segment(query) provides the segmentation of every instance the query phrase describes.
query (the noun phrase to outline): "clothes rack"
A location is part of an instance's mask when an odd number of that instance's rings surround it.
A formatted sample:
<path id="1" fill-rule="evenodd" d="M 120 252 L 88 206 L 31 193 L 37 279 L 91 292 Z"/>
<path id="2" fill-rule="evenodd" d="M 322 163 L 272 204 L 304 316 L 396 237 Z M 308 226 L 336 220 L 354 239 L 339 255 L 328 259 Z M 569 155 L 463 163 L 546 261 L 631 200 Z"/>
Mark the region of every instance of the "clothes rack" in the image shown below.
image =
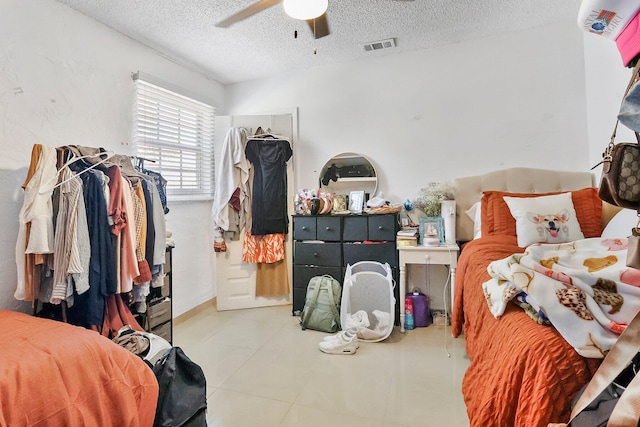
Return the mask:
<path id="1" fill-rule="evenodd" d="M 31 163 L 24 186 L 25 196 L 20 215 L 20 229 L 16 249 L 18 273 L 15 299 L 33 301 L 33 315 L 39 315 L 38 309 L 47 307 L 48 315 L 70 323 L 112 333 L 114 319 L 133 319 L 132 306 L 111 299 L 140 303 L 135 308 L 145 309 L 144 303 L 151 286 L 163 286 L 166 245 L 166 180 L 157 172 L 144 174 L 144 162 L 153 160 L 122 155 L 100 148 L 71 145 L 56 148 L 35 144 L 32 152 Z"/>

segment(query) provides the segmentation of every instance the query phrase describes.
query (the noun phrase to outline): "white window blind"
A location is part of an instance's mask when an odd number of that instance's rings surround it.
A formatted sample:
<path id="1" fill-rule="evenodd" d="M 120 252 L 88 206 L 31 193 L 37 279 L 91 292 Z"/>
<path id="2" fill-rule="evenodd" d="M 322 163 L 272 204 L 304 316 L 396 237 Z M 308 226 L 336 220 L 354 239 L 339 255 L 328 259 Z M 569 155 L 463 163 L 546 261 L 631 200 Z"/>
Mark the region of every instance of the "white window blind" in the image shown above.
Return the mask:
<path id="1" fill-rule="evenodd" d="M 214 130 L 215 108 L 211 106 L 169 90 L 134 76 L 136 92 L 134 108 L 133 133 L 133 145 L 137 156 L 151 161 L 144 161 L 144 168 L 159 172 L 167 181 L 167 193 L 169 198 L 175 200 L 199 200 L 212 198 L 214 182 Z"/>

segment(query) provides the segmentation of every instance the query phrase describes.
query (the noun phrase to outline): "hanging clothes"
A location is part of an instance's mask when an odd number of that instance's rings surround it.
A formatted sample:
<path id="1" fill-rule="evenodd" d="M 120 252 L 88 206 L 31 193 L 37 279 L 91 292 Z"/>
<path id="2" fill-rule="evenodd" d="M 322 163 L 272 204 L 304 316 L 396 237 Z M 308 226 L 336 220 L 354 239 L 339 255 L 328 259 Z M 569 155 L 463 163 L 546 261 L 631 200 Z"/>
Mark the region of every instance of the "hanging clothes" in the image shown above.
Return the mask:
<path id="1" fill-rule="evenodd" d="M 146 251 L 147 231 L 148 227 L 147 220 L 147 211 L 145 198 L 141 183 L 140 181 L 136 187 L 132 189 L 131 196 L 133 201 L 136 229 L 136 250 L 135 250 L 139 275 L 133 278 L 134 284 L 139 285 L 143 283 L 151 281 L 151 272 L 148 264 L 145 258 Z"/>
<path id="2" fill-rule="evenodd" d="M 256 138 L 248 140 L 245 151 L 246 156 L 253 166 L 253 179 L 251 213 L 252 224 L 250 233 L 254 236 L 282 233 L 288 233 L 287 194 L 287 162 L 293 154 L 289 141 L 283 139 L 261 138 Z"/>
<path id="3" fill-rule="evenodd" d="M 69 264 L 69 272 L 74 283 L 77 294 L 83 294 L 89 287 L 90 245 L 89 233 L 87 219 L 86 210 L 83 196 L 79 196 L 78 203 L 76 209 L 76 214 L 77 220 L 76 229 L 78 248 L 78 260 L 73 253 Z"/>
<path id="4" fill-rule="evenodd" d="M 257 236 L 252 235 L 250 231 L 246 231 L 243 247 L 242 261 L 249 263 L 275 263 L 285 258 L 285 234 L 282 233 Z"/>
<path id="5" fill-rule="evenodd" d="M 217 171 L 216 184 L 212 214 L 215 226 L 225 232 L 225 237 L 235 240 L 239 238 L 240 232 L 245 227 L 250 207 L 249 175 L 250 165 L 245 155 L 245 146 L 248 132 L 243 128 L 232 128 L 227 131 L 222 147 L 220 164 Z"/>
<path id="6" fill-rule="evenodd" d="M 57 304 L 73 295 L 74 288 L 70 286 L 69 274 L 81 272 L 88 268 L 89 259 L 84 252 L 85 259 L 81 259 L 78 237 L 78 209 L 79 201 L 83 196 L 81 179 L 75 176 L 68 167 L 64 167 L 60 174 L 62 185 L 58 187 L 59 195 L 55 232 L 54 272 L 52 293 L 48 301 Z M 88 281 L 76 283 L 76 293 L 81 294 L 88 290 Z M 86 228 L 86 212 L 84 218 Z"/>
<path id="7" fill-rule="evenodd" d="M 140 275 L 134 278 L 133 297 L 133 302 L 140 304 L 136 307 L 143 308 L 146 304 L 146 298 L 149 293 L 150 283 L 152 281 L 153 275 L 149 261 L 154 255 L 148 253 L 149 248 L 153 249 L 153 240 L 155 234 L 150 202 L 150 195 L 145 188 L 146 183 L 143 179 L 139 181 L 132 195 L 134 202 L 136 221 L 136 234 L 137 240 L 136 254 Z"/>
<path id="8" fill-rule="evenodd" d="M 166 188 L 167 182 L 159 173 L 143 168 L 144 161 L 155 162 L 155 161 L 138 157 L 135 167 L 129 158 L 120 161 L 123 173 L 136 182 L 135 188 L 137 196 L 143 203 L 146 225 L 140 239 L 144 246 L 143 251 L 144 257 L 151 272 L 158 271 L 154 267 L 155 265 L 164 264 L 164 257 L 166 242 L 165 238 L 166 228 L 164 216 L 169 210 L 166 206 Z M 156 232 L 157 227 L 161 233 Z M 159 250 L 160 254 L 156 254 Z"/>
<path id="9" fill-rule="evenodd" d="M 155 180 L 147 180 L 148 189 L 151 194 L 151 204 L 154 232 L 153 257 L 149 264 L 155 274 L 160 271 L 160 266 L 164 265 L 166 260 L 166 225 L 164 207 L 160 194 L 157 188 L 154 184 Z M 150 252 L 148 248 L 147 253 Z"/>
<path id="10" fill-rule="evenodd" d="M 16 244 L 16 261 L 18 277 L 15 295 L 17 299 L 63 305 L 63 318 L 74 324 L 108 332 L 113 329 L 115 314 L 128 323 L 136 321 L 125 301 L 132 305 L 130 290 L 139 290 L 137 297 L 144 299 L 153 280 L 163 284 L 162 266 L 165 261 L 166 227 L 164 215 L 166 211 L 166 181 L 159 173 L 142 174 L 134 168 L 129 157 L 108 152 L 103 149 L 72 145 L 56 148 L 35 144 L 32 150 L 30 164 L 24 184 L 24 201 L 20 213 L 18 238 Z M 145 277 L 141 274 L 138 263 L 147 266 Z M 134 278 L 146 281 L 133 288 Z"/>
<path id="11" fill-rule="evenodd" d="M 113 165 L 108 168 L 110 196 L 109 203 L 109 214 L 111 225 L 111 233 L 117 237 L 117 241 L 116 245 L 118 254 L 117 258 L 117 292 L 128 292 L 132 290 L 133 278 L 139 275 L 138 266 L 136 256 L 136 241 L 133 202 L 131 195 L 131 183 L 121 174 L 119 166 Z"/>
<path id="12" fill-rule="evenodd" d="M 256 280 L 256 296 L 268 297 L 286 295 L 290 293 L 289 279 L 286 261 L 285 259 L 272 263 L 257 263 Z"/>
<path id="13" fill-rule="evenodd" d="M 24 186 L 24 200 L 19 216 L 19 229 L 16 247 L 17 283 L 14 297 L 19 300 L 33 301 L 39 295 L 39 286 L 40 266 L 44 264 L 43 254 L 54 253 L 54 237 L 52 195 L 54 187 L 57 181 L 56 154 L 55 148 L 36 144 L 32 150 L 31 162 Z"/>
<path id="14" fill-rule="evenodd" d="M 117 334 L 120 329 L 126 325 L 130 326 L 134 331 L 142 331 L 144 330 L 137 322 L 130 310 L 125 304 L 120 294 L 113 294 L 108 297 L 105 304 L 104 317 L 100 329 L 102 335 L 112 340 Z"/>
<path id="15" fill-rule="evenodd" d="M 107 213 L 107 203 L 105 197 L 105 189 L 107 182 L 106 176 L 100 171 L 94 170 L 83 172 L 80 176 L 83 182 L 84 198 L 88 225 L 91 257 L 90 257 L 89 280 L 90 287 L 88 291 L 76 298 L 76 307 L 80 313 L 80 323 L 85 326 L 101 326 L 103 321 L 104 309 L 106 298 L 117 291 L 118 278 L 117 273 L 116 244 L 116 236 L 112 234 Z"/>
<path id="16" fill-rule="evenodd" d="M 141 275 L 134 279 L 135 285 L 132 292 L 134 305 L 136 312 L 141 313 L 146 312 L 146 298 L 149 294 L 151 286 L 157 287 L 162 286 L 164 275 L 161 269 L 165 262 L 166 244 L 166 226 L 164 215 L 168 210 L 166 206 L 166 200 L 161 195 L 166 189 L 166 180 L 159 174 L 144 168 L 143 163 L 146 159 L 138 158 L 137 165 L 128 172 L 131 176 L 135 175 L 138 179 L 135 195 L 141 203 L 142 215 L 137 214 L 140 220 L 141 229 L 139 253 L 136 254 L 144 258 L 138 263 Z M 127 170 L 131 169 L 127 165 Z"/>
<path id="17" fill-rule="evenodd" d="M 256 281 L 256 295 L 265 297 L 286 295 L 290 293 L 285 256 L 285 241 L 288 230 L 287 197 L 287 162 L 293 154 L 289 141 L 285 139 L 277 139 L 271 135 L 266 135 L 266 138 L 250 138 L 244 152 L 252 165 L 252 178 L 251 227 L 246 231 L 243 246 L 243 262 L 257 262 Z"/>
<path id="18" fill-rule="evenodd" d="M 167 193 L 167 181 L 160 173 L 150 170 L 143 168 L 139 168 L 140 172 L 145 175 L 152 179 L 158 191 L 164 215 L 165 214 L 169 213 L 169 209 L 167 206 L 166 191 Z"/>

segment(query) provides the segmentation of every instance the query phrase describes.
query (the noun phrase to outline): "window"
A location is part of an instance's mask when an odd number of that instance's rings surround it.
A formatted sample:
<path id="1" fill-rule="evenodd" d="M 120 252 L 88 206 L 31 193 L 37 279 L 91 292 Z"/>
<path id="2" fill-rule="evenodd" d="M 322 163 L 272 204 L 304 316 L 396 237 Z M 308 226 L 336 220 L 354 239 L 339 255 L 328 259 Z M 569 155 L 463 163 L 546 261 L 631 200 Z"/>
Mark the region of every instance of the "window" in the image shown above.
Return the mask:
<path id="1" fill-rule="evenodd" d="M 144 160 L 144 167 L 159 172 L 167 181 L 167 192 L 170 200 L 201 200 L 213 198 L 214 156 L 213 147 L 215 108 L 152 83 L 135 73 L 134 77 L 136 92 L 133 125 L 133 144 L 136 155 Z"/>

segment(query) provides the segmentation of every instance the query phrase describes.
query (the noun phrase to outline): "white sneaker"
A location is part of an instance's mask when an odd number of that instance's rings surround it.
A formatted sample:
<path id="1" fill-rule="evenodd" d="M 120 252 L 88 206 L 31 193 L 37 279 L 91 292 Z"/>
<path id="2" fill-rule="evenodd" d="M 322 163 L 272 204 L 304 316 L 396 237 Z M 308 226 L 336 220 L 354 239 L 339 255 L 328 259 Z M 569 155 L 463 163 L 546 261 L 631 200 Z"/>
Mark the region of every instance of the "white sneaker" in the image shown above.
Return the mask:
<path id="1" fill-rule="evenodd" d="M 358 340 L 357 335 L 349 331 L 342 331 L 335 335 L 333 340 L 324 340 L 319 343 L 319 347 L 322 352 L 329 354 L 354 354 L 358 347 Z"/>
<path id="2" fill-rule="evenodd" d="M 323 339 L 324 342 L 328 342 L 340 339 L 338 335 L 344 334 L 348 332 L 349 333 L 348 337 L 344 339 L 345 341 L 349 340 L 351 335 L 355 335 L 355 331 L 341 331 L 334 335 L 325 336 Z M 359 348 L 359 342 L 356 343 L 356 348 Z M 356 338 L 357 340 L 357 335 Z"/>

